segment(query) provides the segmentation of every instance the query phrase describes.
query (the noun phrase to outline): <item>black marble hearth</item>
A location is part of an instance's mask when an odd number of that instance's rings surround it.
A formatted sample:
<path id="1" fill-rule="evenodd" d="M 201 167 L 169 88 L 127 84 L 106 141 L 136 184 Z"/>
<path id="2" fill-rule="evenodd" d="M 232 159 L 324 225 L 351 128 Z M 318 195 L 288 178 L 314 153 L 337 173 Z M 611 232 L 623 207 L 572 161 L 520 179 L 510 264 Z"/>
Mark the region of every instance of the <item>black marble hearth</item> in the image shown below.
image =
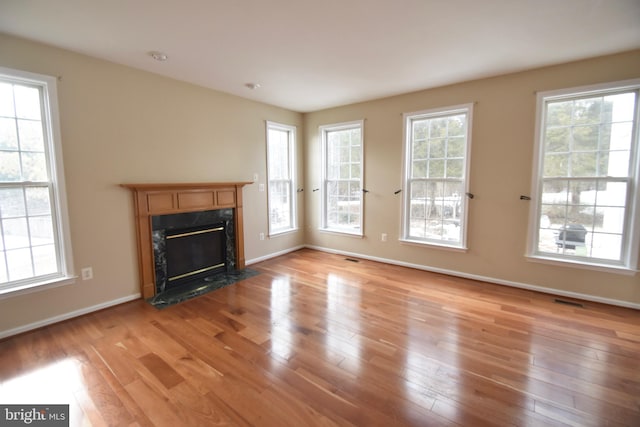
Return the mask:
<path id="1" fill-rule="evenodd" d="M 147 299 L 150 304 L 159 309 L 165 308 L 175 304 L 183 302 L 190 299 L 227 286 L 256 275 L 259 274 L 257 271 L 246 268 L 244 269 L 221 273 L 175 288 L 170 289 L 154 297 Z"/>

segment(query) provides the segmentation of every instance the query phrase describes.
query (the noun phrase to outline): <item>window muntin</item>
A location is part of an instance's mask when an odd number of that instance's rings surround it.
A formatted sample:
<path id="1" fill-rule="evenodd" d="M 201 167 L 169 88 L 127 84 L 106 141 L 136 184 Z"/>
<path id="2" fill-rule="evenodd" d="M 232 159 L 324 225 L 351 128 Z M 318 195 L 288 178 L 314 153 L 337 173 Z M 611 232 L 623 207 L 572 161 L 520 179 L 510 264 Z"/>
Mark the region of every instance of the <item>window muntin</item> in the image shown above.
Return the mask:
<path id="1" fill-rule="evenodd" d="M 269 234 L 270 236 L 295 230 L 297 226 L 296 219 L 295 179 L 295 159 L 294 152 L 296 127 L 267 122 L 267 164 L 268 186 Z"/>
<path id="2" fill-rule="evenodd" d="M 57 101 L 54 78 L 0 67 L 0 295 L 71 278 L 72 273 L 71 250 L 66 223 L 66 212 L 64 204 L 64 186 L 61 178 L 62 160 L 55 156 L 59 146 L 59 131 L 56 113 Z"/>
<path id="3" fill-rule="evenodd" d="M 637 212 L 638 100 L 640 83 L 605 86 L 538 94 L 538 135 L 537 139 L 538 169 L 534 184 L 535 205 L 534 226 L 529 252 L 530 256 L 588 265 L 599 265 L 628 268 L 635 268 L 637 257 L 638 224 L 634 224 L 633 212 Z"/>
<path id="4" fill-rule="evenodd" d="M 470 147 L 470 133 L 472 109 L 471 104 L 456 107 L 405 114 L 405 180 L 403 224 L 403 240 L 414 242 L 464 248 L 466 247 L 466 233 L 468 173 L 468 154 Z"/>
<path id="5" fill-rule="evenodd" d="M 322 224 L 321 228 L 324 230 L 359 235 L 363 235 L 363 121 L 352 122 L 321 127 L 323 154 L 323 183 Z"/>

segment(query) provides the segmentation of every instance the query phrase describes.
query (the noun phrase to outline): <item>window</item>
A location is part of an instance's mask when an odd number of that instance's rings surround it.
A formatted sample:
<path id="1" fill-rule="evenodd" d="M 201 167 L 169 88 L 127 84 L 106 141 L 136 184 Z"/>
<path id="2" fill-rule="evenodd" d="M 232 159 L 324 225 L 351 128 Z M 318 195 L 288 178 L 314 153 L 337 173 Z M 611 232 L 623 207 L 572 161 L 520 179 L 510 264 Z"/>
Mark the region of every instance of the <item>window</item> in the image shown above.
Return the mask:
<path id="1" fill-rule="evenodd" d="M 471 120 L 472 116 L 472 104 L 460 106 L 405 114 L 405 174 L 403 216 L 403 240 L 412 242 L 460 248 L 466 248 L 466 231 L 468 180 Z"/>
<path id="2" fill-rule="evenodd" d="M 72 266 L 70 242 L 68 235 L 64 189 L 57 114 L 56 78 L 38 75 L 0 67 L 0 294 L 5 294 L 46 284 L 60 283 L 72 278 Z"/>
<path id="3" fill-rule="evenodd" d="M 629 82 L 538 94 L 538 111 L 536 145 L 536 165 L 533 187 L 534 202 L 532 209 L 529 255 L 538 258 L 588 265 L 634 269 L 637 261 L 638 231 L 638 100 L 640 81 Z"/>
<path id="4" fill-rule="evenodd" d="M 352 122 L 321 127 L 321 134 L 323 154 L 322 217 L 322 230 L 363 236 L 363 121 Z"/>
<path id="5" fill-rule="evenodd" d="M 267 121 L 267 164 L 268 188 L 269 232 L 270 236 L 294 230 L 296 229 L 296 200 L 294 196 L 295 188 L 295 158 L 294 153 L 296 128 Z"/>

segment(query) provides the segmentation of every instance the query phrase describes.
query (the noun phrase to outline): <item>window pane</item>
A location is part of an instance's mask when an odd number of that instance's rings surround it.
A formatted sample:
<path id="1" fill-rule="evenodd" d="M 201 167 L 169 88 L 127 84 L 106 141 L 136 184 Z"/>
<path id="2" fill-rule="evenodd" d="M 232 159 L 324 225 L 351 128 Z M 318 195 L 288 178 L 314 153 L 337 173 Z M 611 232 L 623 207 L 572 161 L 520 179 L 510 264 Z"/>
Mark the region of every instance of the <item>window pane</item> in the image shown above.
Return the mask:
<path id="1" fill-rule="evenodd" d="M 50 214 L 51 210 L 49 194 L 49 190 L 48 187 L 27 187 L 26 192 L 27 207 L 28 209 L 29 215 L 43 215 Z"/>
<path id="2" fill-rule="evenodd" d="M 446 165 L 447 169 L 446 170 L 446 176 L 449 178 L 462 178 L 464 173 L 464 165 L 463 160 L 447 160 Z"/>
<path id="3" fill-rule="evenodd" d="M 412 172 L 411 177 L 414 178 L 426 178 L 427 176 L 427 161 L 425 160 L 422 160 L 418 161 L 413 161 L 412 164 Z"/>
<path id="4" fill-rule="evenodd" d="M 26 120 L 18 120 L 18 131 L 20 143 L 20 150 L 27 151 L 44 152 L 44 144 L 42 128 L 42 124 L 40 121 Z"/>
<path id="5" fill-rule="evenodd" d="M 544 158 L 544 166 L 543 177 L 564 177 L 569 176 L 569 154 L 563 154 L 546 154 Z"/>
<path id="6" fill-rule="evenodd" d="M 0 117 L 0 150 L 18 150 L 18 143 L 16 127 L 16 123 L 14 119 L 4 118 Z"/>
<path id="7" fill-rule="evenodd" d="M 15 95 L 16 117 L 21 118 L 39 120 L 41 119 L 40 90 L 36 88 L 18 85 L 14 86 Z"/>
<path id="8" fill-rule="evenodd" d="M 452 158 L 452 157 L 461 158 L 465 157 L 465 139 L 456 137 L 457 138 L 449 138 L 447 146 L 447 157 Z"/>
<path id="9" fill-rule="evenodd" d="M 444 177 L 445 165 L 445 161 L 443 160 L 430 160 L 428 166 L 428 177 L 431 178 L 440 178 Z"/>
<path id="10" fill-rule="evenodd" d="M 38 246 L 33 248 L 32 251 L 34 260 L 35 272 L 36 275 L 43 275 L 55 273 L 58 269 L 57 264 L 57 257 L 55 249 L 55 245 L 51 244 L 52 245 Z"/>
<path id="11" fill-rule="evenodd" d="M 48 216 L 29 217 L 29 229 L 31 241 L 31 245 L 38 245 L 53 244 L 54 240 L 52 218 Z"/>
<path id="12" fill-rule="evenodd" d="M 547 126 L 567 126 L 571 124 L 572 105 L 572 101 L 566 101 L 562 102 L 551 102 L 547 104 L 547 120 L 546 122 Z"/>
<path id="13" fill-rule="evenodd" d="M 13 85 L 8 83 L 0 82 L 0 116 L 9 117 L 15 117 L 15 110 L 13 98 Z"/>
<path id="14" fill-rule="evenodd" d="M 600 122 L 602 101 L 601 96 L 596 98 L 584 99 L 575 100 L 573 108 L 573 124 L 596 124 Z"/>
<path id="15" fill-rule="evenodd" d="M 4 189 L 0 189 L 0 218 L 8 218 L 24 216 L 26 215 L 23 192 L 23 189 L 19 188 L 6 188 Z"/>
<path id="16" fill-rule="evenodd" d="M 33 276 L 33 269 L 32 265 L 31 252 L 29 248 L 22 248 L 24 249 L 8 250 L 6 252 L 9 274 L 9 279 L 10 281 L 26 279 Z"/>
<path id="17" fill-rule="evenodd" d="M 598 149 L 599 139 L 599 133 L 600 125 L 590 125 L 586 126 L 574 126 L 572 135 L 573 139 L 573 145 L 572 150 L 577 151 L 594 151 Z"/>
<path id="18" fill-rule="evenodd" d="M 571 169 L 569 176 L 578 177 L 593 176 L 597 176 L 597 152 L 590 153 L 586 152 L 574 152 L 570 154 Z"/>
<path id="19" fill-rule="evenodd" d="M 12 249 L 29 247 L 30 243 L 27 223 L 27 219 L 23 217 L 24 218 L 18 218 L 6 219 L 2 221 L 5 244 L 5 249 Z"/>
<path id="20" fill-rule="evenodd" d="M 546 129 L 545 140 L 545 151 L 548 153 L 559 152 L 563 153 L 569 151 L 570 136 L 570 128 L 566 127 L 555 127 Z"/>
<path id="21" fill-rule="evenodd" d="M 22 164 L 23 178 L 28 181 L 34 181 L 38 182 L 47 181 L 47 172 L 46 157 L 44 153 L 37 153 L 23 152 L 21 157 L 22 159 Z"/>
<path id="22" fill-rule="evenodd" d="M 439 138 L 441 139 L 429 139 L 429 158 L 433 159 L 436 158 L 445 158 L 445 139 Z"/>
<path id="23" fill-rule="evenodd" d="M 0 182 L 15 182 L 21 180 L 20 165 L 20 157 L 18 152 L 14 152 L 0 151 Z"/>

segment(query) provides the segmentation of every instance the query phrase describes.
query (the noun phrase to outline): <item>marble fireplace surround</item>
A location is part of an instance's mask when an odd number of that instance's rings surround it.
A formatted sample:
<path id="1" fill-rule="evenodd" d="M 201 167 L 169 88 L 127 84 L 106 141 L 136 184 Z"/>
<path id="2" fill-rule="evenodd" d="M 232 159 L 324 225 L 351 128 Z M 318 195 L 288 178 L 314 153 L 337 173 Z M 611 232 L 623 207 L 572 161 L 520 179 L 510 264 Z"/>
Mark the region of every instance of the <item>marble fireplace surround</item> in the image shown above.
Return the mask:
<path id="1" fill-rule="evenodd" d="M 212 183 L 185 183 L 121 184 L 121 186 L 130 189 L 133 193 L 138 255 L 139 276 L 142 298 L 147 299 L 156 296 L 156 277 L 153 242 L 153 219 L 158 216 L 177 214 L 232 209 L 233 234 L 235 238 L 235 268 L 240 270 L 245 268 L 243 229 L 243 215 L 242 188 L 252 182 L 214 182 Z"/>

